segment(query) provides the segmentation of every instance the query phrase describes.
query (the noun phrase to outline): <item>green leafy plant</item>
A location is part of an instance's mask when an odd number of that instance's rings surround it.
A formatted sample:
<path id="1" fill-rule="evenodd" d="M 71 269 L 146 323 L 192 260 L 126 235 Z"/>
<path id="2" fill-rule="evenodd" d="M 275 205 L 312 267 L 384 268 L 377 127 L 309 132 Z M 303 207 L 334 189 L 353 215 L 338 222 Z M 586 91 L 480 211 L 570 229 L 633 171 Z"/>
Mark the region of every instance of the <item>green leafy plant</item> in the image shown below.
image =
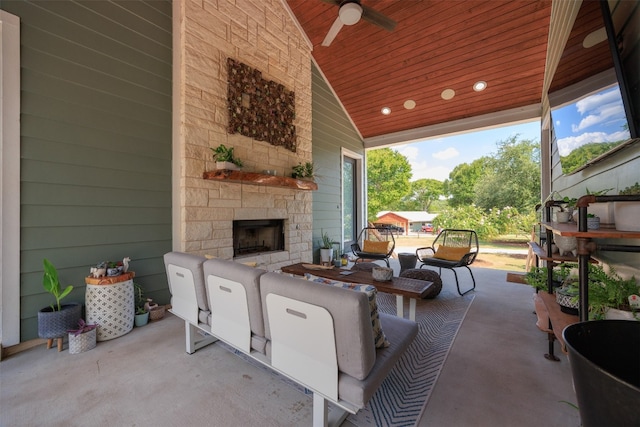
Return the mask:
<path id="1" fill-rule="evenodd" d="M 43 262 L 44 267 L 43 286 L 45 290 L 53 295 L 56 301 L 56 305 L 51 305 L 52 311 L 61 311 L 61 306 L 60 301 L 65 297 L 73 290 L 73 285 L 68 285 L 63 291 L 60 283 L 58 273 L 55 267 L 48 259 L 44 259 Z"/>
<path id="2" fill-rule="evenodd" d="M 145 314 L 147 311 L 145 304 L 147 300 L 144 295 L 144 291 L 142 287 L 138 283 L 134 282 L 135 303 L 136 313 L 134 314 Z"/>
<path id="3" fill-rule="evenodd" d="M 533 267 L 530 271 L 526 273 L 524 278 L 527 283 L 528 284 L 538 290 L 548 290 L 548 285 L 547 281 L 548 275 L 548 267 Z M 558 268 L 553 268 L 553 274 L 552 279 L 556 286 L 558 286 L 566 281 L 570 277 L 572 269 L 577 268 L 577 264 L 566 263 L 562 263 L 558 265 Z"/>
<path id="4" fill-rule="evenodd" d="M 611 308 L 635 312 L 638 318 L 637 310 L 632 308 L 629 304 L 629 296 L 640 294 L 640 289 L 635 278 L 625 279 L 621 278 L 613 268 L 610 266 L 607 273 L 602 265 L 589 264 L 589 307 L 590 311 L 589 315 L 590 319 L 603 319 L 607 310 Z"/>
<path id="5" fill-rule="evenodd" d="M 301 162 L 297 165 L 292 167 L 292 178 L 314 178 L 314 166 L 313 162 L 307 162 L 303 164 Z"/>
<path id="6" fill-rule="evenodd" d="M 329 249 L 333 247 L 333 242 L 331 238 L 328 233 L 321 231 L 321 248 L 324 249 Z"/>
<path id="7" fill-rule="evenodd" d="M 223 144 L 221 144 L 215 148 L 210 148 L 213 152 L 213 160 L 221 162 L 230 162 L 234 164 L 240 168 L 243 164 L 241 160 L 234 157 L 234 147 L 227 147 Z"/>
<path id="8" fill-rule="evenodd" d="M 625 188 L 618 193 L 621 195 L 640 195 L 640 183 L 637 182 L 633 185 Z"/>

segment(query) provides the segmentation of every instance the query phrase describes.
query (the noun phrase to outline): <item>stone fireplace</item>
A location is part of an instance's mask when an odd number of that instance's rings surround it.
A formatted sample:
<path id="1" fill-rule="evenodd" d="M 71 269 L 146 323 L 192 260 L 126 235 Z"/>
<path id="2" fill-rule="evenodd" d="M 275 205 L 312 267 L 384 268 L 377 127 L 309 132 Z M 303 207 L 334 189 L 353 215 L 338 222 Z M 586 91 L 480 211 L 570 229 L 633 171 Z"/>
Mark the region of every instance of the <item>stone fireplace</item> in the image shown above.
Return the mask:
<path id="1" fill-rule="evenodd" d="M 284 219 L 261 219 L 259 220 L 237 220 L 233 221 L 233 238 L 234 258 L 271 252 L 284 250 Z"/>
<path id="2" fill-rule="evenodd" d="M 298 31 L 282 3 L 248 0 L 249 7 L 216 7 L 215 2 L 187 1 L 173 2 L 174 20 L 182 25 L 174 31 L 174 104 L 173 201 L 173 248 L 177 250 L 226 259 L 241 258 L 241 262 L 255 262 L 258 266 L 272 270 L 297 262 L 312 261 L 313 235 L 312 190 L 238 180 L 219 181 L 203 178 L 203 173 L 216 168 L 211 149 L 221 144 L 234 148 L 234 155 L 243 161 L 242 172 L 262 174 L 264 170 L 276 171 L 277 177 L 290 177 L 293 166 L 312 160 L 312 100 L 311 45 L 303 34 Z M 295 92 L 296 151 L 228 131 L 229 122 L 227 61 L 229 57 L 261 72 L 264 79 L 281 84 L 288 90 Z M 259 220 L 282 220 L 282 243 L 278 242 L 278 250 L 242 255 L 235 253 L 237 246 L 234 242 L 234 221 Z"/>

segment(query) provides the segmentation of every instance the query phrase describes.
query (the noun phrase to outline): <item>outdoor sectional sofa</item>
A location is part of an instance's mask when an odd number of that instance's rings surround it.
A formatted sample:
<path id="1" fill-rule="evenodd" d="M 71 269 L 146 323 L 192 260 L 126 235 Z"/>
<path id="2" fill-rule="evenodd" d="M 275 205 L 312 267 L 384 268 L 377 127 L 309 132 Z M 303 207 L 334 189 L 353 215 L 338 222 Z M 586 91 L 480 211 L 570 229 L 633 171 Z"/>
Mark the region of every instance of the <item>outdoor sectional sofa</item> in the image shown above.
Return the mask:
<path id="1" fill-rule="evenodd" d="M 379 312 L 379 321 L 388 342 L 388 347 L 375 348 L 370 299 L 367 293 L 270 272 L 227 260 L 205 258 L 180 252 L 165 253 L 164 259 L 172 301 L 171 312 L 185 320 L 186 350 L 189 354 L 219 339 L 313 392 L 313 426 L 340 425 L 349 413 L 355 413 L 364 407 L 418 333 L 416 322 Z"/>

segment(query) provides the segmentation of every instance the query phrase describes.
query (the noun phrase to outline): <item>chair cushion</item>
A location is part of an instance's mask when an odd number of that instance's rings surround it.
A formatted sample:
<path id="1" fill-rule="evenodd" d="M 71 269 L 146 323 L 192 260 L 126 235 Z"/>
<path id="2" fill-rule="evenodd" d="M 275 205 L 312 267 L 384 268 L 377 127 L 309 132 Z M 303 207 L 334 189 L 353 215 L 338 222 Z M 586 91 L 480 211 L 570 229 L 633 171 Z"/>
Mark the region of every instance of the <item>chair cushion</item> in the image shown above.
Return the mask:
<path id="1" fill-rule="evenodd" d="M 447 260 L 452 261 L 459 261 L 466 254 L 470 252 L 470 247 L 451 247 L 443 245 L 440 245 L 433 256 L 435 258 Z"/>
<path id="2" fill-rule="evenodd" d="M 388 347 L 390 345 L 381 327 L 376 297 L 377 293 L 377 289 L 373 286 L 364 284 L 357 284 L 338 281 L 316 276 L 309 273 L 305 273 L 306 278 L 311 281 L 351 290 L 363 292 L 367 295 L 369 303 L 372 329 L 376 348 Z"/>
<path id="3" fill-rule="evenodd" d="M 379 241 L 363 240 L 363 252 L 372 253 L 383 254 L 387 254 L 389 246 L 389 242 L 385 241 Z"/>

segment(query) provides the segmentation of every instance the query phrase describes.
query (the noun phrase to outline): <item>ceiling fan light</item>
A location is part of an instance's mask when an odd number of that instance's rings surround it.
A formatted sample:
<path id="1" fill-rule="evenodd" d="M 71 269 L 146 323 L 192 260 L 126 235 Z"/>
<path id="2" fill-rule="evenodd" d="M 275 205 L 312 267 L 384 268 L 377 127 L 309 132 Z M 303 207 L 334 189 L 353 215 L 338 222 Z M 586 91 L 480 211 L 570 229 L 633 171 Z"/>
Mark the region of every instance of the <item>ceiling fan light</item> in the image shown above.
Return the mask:
<path id="1" fill-rule="evenodd" d="M 360 19 L 362 15 L 363 9 L 359 4 L 355 3 L 348 3 L 341 6 L 339 10 L 339 15 L 340 19 L 344 25 L 353 25 L 357 23 Z"/>

